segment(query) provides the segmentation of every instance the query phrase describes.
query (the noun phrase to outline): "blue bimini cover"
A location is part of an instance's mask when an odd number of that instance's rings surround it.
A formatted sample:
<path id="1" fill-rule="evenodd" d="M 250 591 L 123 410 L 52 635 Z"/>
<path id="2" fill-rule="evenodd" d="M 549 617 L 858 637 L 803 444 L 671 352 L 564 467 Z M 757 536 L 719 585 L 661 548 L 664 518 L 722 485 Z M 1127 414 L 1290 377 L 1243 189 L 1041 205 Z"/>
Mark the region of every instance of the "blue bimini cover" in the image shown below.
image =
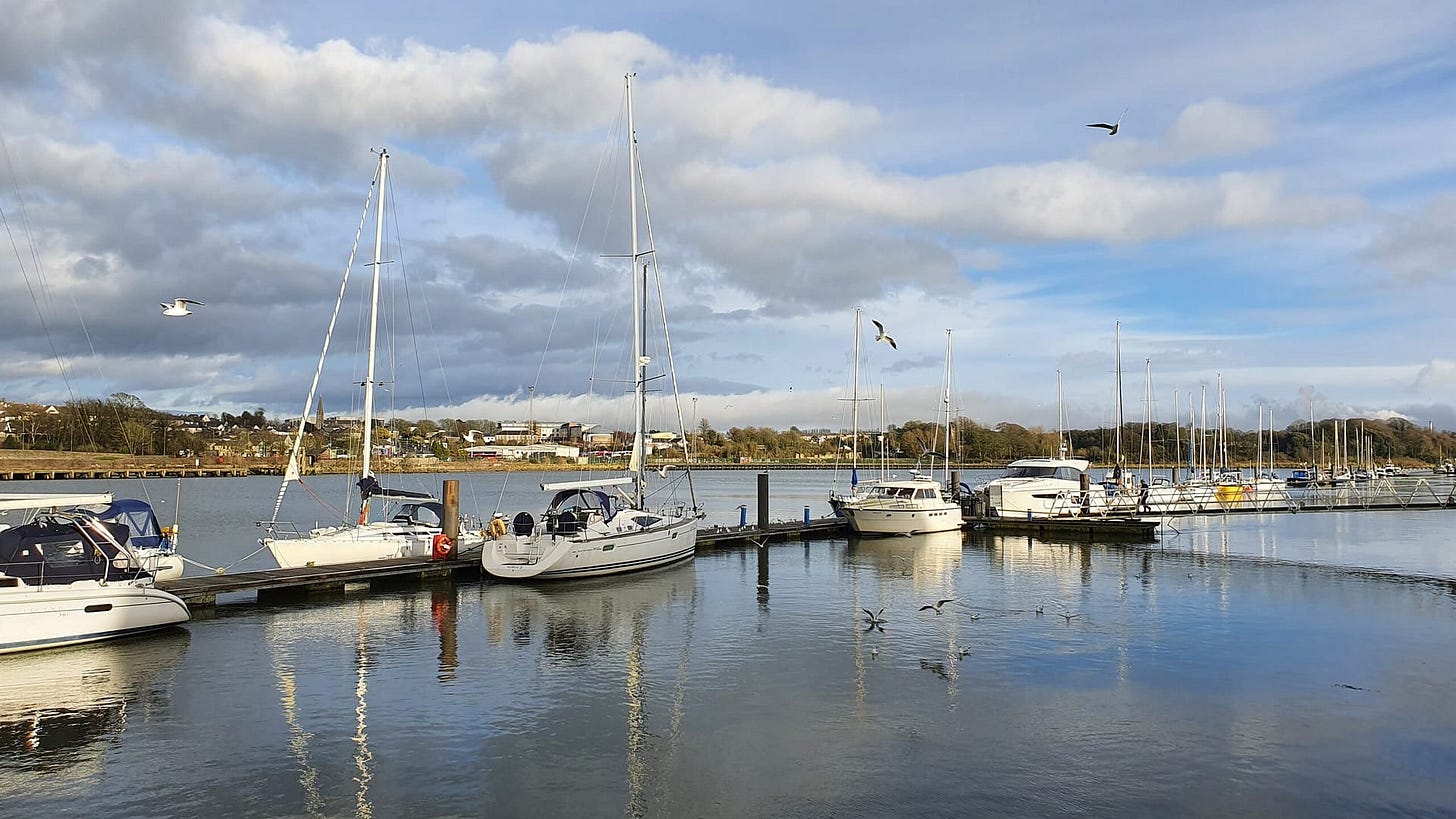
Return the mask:
<path id="1" fill-rule="evenodd" d="M 126 525 L 131 533 L 129 545 L 140 548 L 170 548 L 171 544 L 161 531 L 152 507 L 145 501 L 134 499 L 118 499 L 97 515 L 102 520 Z"/>

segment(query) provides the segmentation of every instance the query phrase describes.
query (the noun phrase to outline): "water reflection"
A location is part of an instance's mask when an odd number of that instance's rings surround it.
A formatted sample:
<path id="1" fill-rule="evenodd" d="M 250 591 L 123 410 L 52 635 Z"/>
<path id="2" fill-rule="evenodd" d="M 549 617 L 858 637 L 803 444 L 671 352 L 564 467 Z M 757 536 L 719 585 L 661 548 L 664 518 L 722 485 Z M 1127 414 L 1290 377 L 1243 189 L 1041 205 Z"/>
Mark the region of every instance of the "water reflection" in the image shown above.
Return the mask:
<path id="1" fill-rule="evenodd" d="M 265 632 L 281 709 L 288 732 L 287 747 L 295 762 L 305 812 L 312 817 L 330 814 L 325 772 L 314 762 L 318 733 L 333 734 L 337 723 L 330 717 L 319 717 L 317 729 L 306 728 L 304 701 L 310 699 L 303 690 L 307 685 L 325 691 L 325 703 L 351 702 L 349 739 L 353 813 L 360 817 L 373 817 L 374 811 L 370 791 L 374 776 L 374 755 L 370 746 L 368 697 L 376 653 L 399 635 L 414 630 L 420 619 L 418 607 L 425 598 L 379 595 L 334 605 L 293 608 L 268 620 Z M 348 688 L 331 674 L 309 673 L 340 645 L 347 646 Z M 454 642 L 445 609 L 437 608 L 431 601 L 431 621 L 438 631 L 441 656 L 445 657 L 447 640 Z M 325 758 L 335 758 L 327 747 L 318 753 Z"/>
<path id="2" fill-rule="evenodd" d="M 952 531 L 896 537 L 863 538 L 851 534 L 845 559 L 851 565 L 873 568 L 882 574 L 897 574 L 915 579 L 916 584 L 934 585 L 943 582 L 958 571 L 961 566 L 964 532 Z"/>
<path id="3" fill-rule="evenodd" d="M 971 534 L 968 539 L 969 545 L 987 553 L 992 565 L 1005 572 L 1055 576 L 1063 580 L 1073 580 L 1085 586 L 1092 582 L 1094 545 L 1085 541 L 1077 542 L 1062 542 L 1020 534 L 1004 534 L 979 531 Z"/>
<path id="4" fill-rule="evenodd" d="M 178 629 L 136 640 L 124 640 L 3 658 L 0 662 L 0 772 L 0 793 L 20 795 L 33 785 L 28 774 L 49 774 L 64 770 L 68 779 L 102 777 L 105 751 L 119 742 L 129 723 L 169 710 L 175 673 L 189 645 L 189 631 Z"/>
<path id="5" fill-rule="evenodd" d="M 667 799 L 662 771 L 671 767 L 680 748 L 685 699 L 699 592 L 692 563 L 634 575 L 537 585 L 495 584 L 484 591 L 485 612 L 490 623 L 510 621 L 515 645 L 526 647 L 539 644 L 543 671 L 569 670 L 583 677 L 579 684 L 589 687 L 588 678 L 618 668 L 621 702 L 625 705 L 623 743 L 627 792 L 626 815 L 646 816 L 652 801 Z M 649 660 L 649 635 L 654 617 L 676 603 L 686 603 L 680 639 L 669 626 L 670 638 L 682 640 L 671 684 L 666 726 L 654 727 L 651 692 L 662 689 L 663 680 L 654 680 Z"/>

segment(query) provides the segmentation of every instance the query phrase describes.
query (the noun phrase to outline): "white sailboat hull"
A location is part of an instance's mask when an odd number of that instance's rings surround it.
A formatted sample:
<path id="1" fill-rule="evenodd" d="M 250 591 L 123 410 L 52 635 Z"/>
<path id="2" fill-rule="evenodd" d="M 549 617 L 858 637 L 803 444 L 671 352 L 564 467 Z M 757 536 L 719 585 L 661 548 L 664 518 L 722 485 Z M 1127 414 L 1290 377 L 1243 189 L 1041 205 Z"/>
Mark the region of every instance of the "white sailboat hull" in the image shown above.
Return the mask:
<path id="1" fill-rule="evenodd" d="M 656 568 L 692 558 L 695 552 L 697 517 L 686 517 L 662 526 L 617 533 L 588 532 L 566 536 L 537 532 L 521 536 L 508 535 L 500 540 L 487 542 L 482 552 L 482 567 L 488 574 L 503 579 L 564 579 L 600 576 Z"/>
<path id="2" fill-rule="evenodd" d="M 281 567 L 286 569 L 411 557 L 429 557 L 432 553 L 435 536 L 441 533 L 439 528 L 405 525 L 389 522 L 377 522 L 360 526 L 327 528 L 314 530 L 303 536 L 265 538 L 261 541 Z M 484 539 L 475 533 L 461 531 L 457 553 L 479 548 Z"/>
<path id="3" fill-rule="evenodd" d="M 149 586 L 124 583 L 102 584 L 96 581 L 78 581 L 68 584 L 0 586 L 0 654 L 63 646 L 121 637 L 182 624 L 191 619 L 186 603 L 174 595 Z M 0 583 L 14 581 L 0 575 Z"/>

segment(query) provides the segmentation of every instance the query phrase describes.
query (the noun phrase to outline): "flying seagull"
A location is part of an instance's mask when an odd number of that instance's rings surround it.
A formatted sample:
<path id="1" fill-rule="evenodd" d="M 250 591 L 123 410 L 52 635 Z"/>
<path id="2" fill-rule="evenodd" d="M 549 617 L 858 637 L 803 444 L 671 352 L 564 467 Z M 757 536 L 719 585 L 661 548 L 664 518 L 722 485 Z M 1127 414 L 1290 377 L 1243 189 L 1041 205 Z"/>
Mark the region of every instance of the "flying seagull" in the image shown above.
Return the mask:
<path id="1" fill-rule="evenodd" d="M 1108 136 L 1115 135 L 1119 129 L 1121 120 L 1127 111 L 1126 107 L 1115 123 L 1111 124 L 1099 123 L 1088 124 L 1087 127 L 1103 128 L 1108 130 Z"/>
<path id="2" fill-rule="evenodd" d="M 203 305 L 202 302 L 186 298 L 176 298 L 171 304 L 165 303 L 159 304 L 163 309 L 163 315 L 177 317 L 191 315 L 192 311 L 189 310 L 186 305 L 190 304 Z"/>
<path id="3" fill-rule="evenodd" d="M 872 319 L 872 323 L 876 327 L 877 333 L 874 339 L 875 342 L 883 341 L 887 342 L 893 349 L 898 349 L 895 340 L 889 335 L 885 333 L 883 325 L 878 321 Z"/>
<path id="4" fill-rule="evenodd" d="M 919 611 L 933 610 L 936 615 L 942 614 L 941 607 L 948 602 L 953 602 L 955 599 L 942 599 L 933 604 L 928 604 L 920 607 Z"/>

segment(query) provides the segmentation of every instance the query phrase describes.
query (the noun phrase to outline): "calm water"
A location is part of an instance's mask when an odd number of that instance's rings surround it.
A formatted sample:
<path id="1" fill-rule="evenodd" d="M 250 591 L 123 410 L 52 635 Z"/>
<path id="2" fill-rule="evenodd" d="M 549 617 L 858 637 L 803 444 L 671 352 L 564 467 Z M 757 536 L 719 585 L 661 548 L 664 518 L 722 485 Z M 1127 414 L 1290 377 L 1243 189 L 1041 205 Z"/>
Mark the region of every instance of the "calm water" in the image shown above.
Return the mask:
<path id="1" fill-rule="evenodd" d="M 26 815 L 469 816 L 1297 815 L 1450 814 L 1456 807 L 1456 561 L 1448 534 L 1453 512 L 1360 513 L 1183 518 L 1151 546 L 1069 545 L 979 533 L 872 541 L 849 539 L 701 553 L 694 563 L 642 575 L 551 585 L 460 584 L 340 597 L 310 606 L 235 606 L 156 638 L 0 659 L 0 795 Z M 203 563 L 223 566 L 256 548 L 253 521 L 270 513 L 276 479 L 203 479 L 182 486 L 184 544 Z M 774 519 L 823 514 L 829 473 L 772 474 Z M 503 495 L 498 476 L 461 476 L 466 508 L 536 508 L 539 478 L 513 475 Z M 738 502 L 755 518 L 753 473 L 700 473 L 711 522 L 736 523 Z M 884 630 L 867 629 L 861 608 L 885 608 Z M 153 500 L 171 498 L 176 486 L 153 484 Z M 941 616 L 916 609 L 949 597 Z"/>

